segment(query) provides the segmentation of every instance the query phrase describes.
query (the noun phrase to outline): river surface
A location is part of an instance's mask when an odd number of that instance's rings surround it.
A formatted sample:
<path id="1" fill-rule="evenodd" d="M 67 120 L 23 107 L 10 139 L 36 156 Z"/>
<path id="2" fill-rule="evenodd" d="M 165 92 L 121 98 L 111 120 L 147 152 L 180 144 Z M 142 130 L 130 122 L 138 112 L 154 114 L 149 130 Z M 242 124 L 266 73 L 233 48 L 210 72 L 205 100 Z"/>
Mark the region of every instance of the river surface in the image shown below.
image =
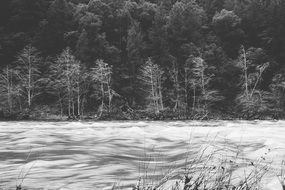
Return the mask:
<path id="1" fill-rule="evenodd" d="M 132 122 L 0 122 L 0 189 L 6 190 L 15 189 L 17 184 L 21 184 L 25 189 L 68 190 L 110 189 L 114 183 L 118 183 L 127 190 L 137 179 L 145 173 L 146 168 L 149 169 L 149 174 L 155 179 L 168 170 L 184 167 L 188 157 L 195 157 L 196 152 L 207 146 L 214 146 L 230 152 L 238 148 L 245 159 L 258 159 L 264 156 L 272 163 L 272 167 L 278 167 L 285 155 L 285 121 L 214 121 L 200 122 L 196 121 L 162 122 Z M 155 162 L 155 169 L 148 167 Z"/>

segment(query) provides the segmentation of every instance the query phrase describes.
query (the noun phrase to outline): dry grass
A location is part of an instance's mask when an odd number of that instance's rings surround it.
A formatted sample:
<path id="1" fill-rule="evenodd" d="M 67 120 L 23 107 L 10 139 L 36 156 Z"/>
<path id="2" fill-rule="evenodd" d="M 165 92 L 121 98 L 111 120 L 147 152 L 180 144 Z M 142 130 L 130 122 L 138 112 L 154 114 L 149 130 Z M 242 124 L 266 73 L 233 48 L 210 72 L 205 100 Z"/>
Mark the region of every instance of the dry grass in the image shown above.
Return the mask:
<path id="1" fill-rule="evenodd" d="M 33 168 L 36 162 L 35 162 L 30 166 L 27 168 L 25 166 L 28 162 L 30 158 L 32 153 L 32 149 L 30 149 L 29 153 L 26 158 L 25 160 L 25 164 L 21 167 L 21 169 L 16 180 L 16 190 L 21 190 L 23 189 L 22 185 L 23 186 L 24 181 L 30 173 L 30 172 Z M 39 155 L 38 156 L 39 158 Z"/>
<path id="2" fill-rule="evenodd" d="M 264 187 L 260 183 L 262 179 L 270 170 L 271 163 L 263 156 L 253 161 L 245 159 L 241 156 L 239 150 L 236 151 L 234 156 L 225 156 L 225 152 L 229 150 L 215 149 L 208 155 L 208 148 L 203 148 L 195 158 L 191 159 L 187 158 L 185 164 L 185 168 L 175 169 L 174 165 L 169 170 L 160 180 L 154 179 L 151 182 L 149 173 L 145 172 L 139 179 L 137 183 L 133 188 L 133 190 L 260 190 Z M 280 181 L 282 181 L 284 186 L 284 171 L 285 162 L 283 162 L 283 168 L 281 174 Z"/>
<path id="3" fill-rule="evenodd" d="M 280 173 L 279 180 L 282 186 L 283 190 L 285 190 L 285 161 L 282 161 Z"/>
<path id="4" fill-rule="evenodd" d="M 266 160 L 267 153 L 254 161 L 246 159 L 242 156 L 240 149 L 237 147 L 235 150 L 224 147 L 216 147 L 210 142 L 211 146 L 207 145 L 196 152 L 187 152 L 184 166 L 180 168 L 176 167 L 174 162 L 166 171 L 161 169 L 167 157 L 160 152 L 154 151 L 148 154 L 144 151 L 144 157 L 139 164 L 139 177 L 136 185 L 133 186 L 132 190 L 262 190 L 263 188 L 261 182 L 262 178 L 269 172 L 271 172 L 271 162 Z M 22 167 L 17 180 L 16 190 L 23 190 L 22 186 L 24 181 L 27 177 L 34 165 L 33 165 L 28 168 Z M 280 183 L 285 190 L 285 161 L 283 161 L 278 175 Z M 120 182 L 113 185 L 112 190 L 125 189 L 120 186 Z M 32 152 L 30 151 L 25 161 L 28 162 Z"/>

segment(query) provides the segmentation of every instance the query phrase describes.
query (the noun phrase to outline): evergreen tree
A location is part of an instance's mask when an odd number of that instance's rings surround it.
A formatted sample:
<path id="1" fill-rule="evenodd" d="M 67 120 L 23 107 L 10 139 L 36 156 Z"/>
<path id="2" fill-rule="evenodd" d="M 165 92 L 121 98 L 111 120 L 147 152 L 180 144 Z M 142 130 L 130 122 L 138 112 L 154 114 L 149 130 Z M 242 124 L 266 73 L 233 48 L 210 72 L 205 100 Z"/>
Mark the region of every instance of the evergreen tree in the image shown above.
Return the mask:
<path id="1" fill-rule="evenodd" d="M 137 103 L 139 98 L 138 89 L 138 82 L 137 80 L 139 68 L 143 65 L 143 60 L 142 53 L 144 44 L 143 37 L 139 24 L 135 21 L 133 21 L 131 27 L 128 32 L 127 43 L 127 47 L 126 47 L 128 59 L 128 71 L 127 75 L 129 84 L 128 92 L 130 93 L 130 100 L 131 106 L 133 106 Z"/>
<path id="2" fill-rule="evenodd" d="M 221 40 L 224 48 L 229 57 L 234 58 L 236 58 L 240 46 L 244 39 L 244 31 L 240 28 L 241 20 L 233 11 L 228 11 L 224 9 L 220 12 L 216 13 L 213 18 L 212 23 L 214 27 L 214 29 L 217 35 Z"/>
<path id="3" fill-rule="evenodd" d="M 41 29 L 39 35 L 38 33 L 37 46 L 41 51 L 44 55 L 55 55 L 61 52 L 64 47 L 66 47 L 65 33 L 66 34 L 73 30 L 74 26 L 73 19 L 73 11 L 74 9 L 70 3 L 69 3 L 65 0 L 54 0 L 50 6 L 49 7 L 46 17 L 46 19 L 41 22 Z"/>

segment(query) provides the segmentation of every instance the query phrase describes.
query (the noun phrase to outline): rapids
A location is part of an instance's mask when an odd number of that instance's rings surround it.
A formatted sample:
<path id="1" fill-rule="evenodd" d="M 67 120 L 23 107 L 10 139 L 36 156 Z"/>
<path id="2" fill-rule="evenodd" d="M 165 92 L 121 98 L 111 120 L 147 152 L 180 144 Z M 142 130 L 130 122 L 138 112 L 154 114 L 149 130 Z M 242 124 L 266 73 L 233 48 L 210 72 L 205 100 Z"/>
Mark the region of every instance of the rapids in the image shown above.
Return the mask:
<path id="1" fill-rule="evenodd" d="M 257 159 L 265 155 L 267 160 L 272 161 L 272 167 L 276 169 L 285 156 L 285 121 L 178 121 L 172 122 L 117 121 L 113 122 L 0 122 L 0 190 L 14 190 L 17 184 L 21 183 L 25 189 L 68 190 L 110 189 L 114 183 L 118 183 L 126 189 L 130 188 L 145 171 L 147 163 L 155 163 L 156 168 L 148 174 L 157 179 L 170 168 L 174 169 L 183 167 L 188 157 L 194 157 L 195 152 L 200 150 L 202 146 L 214 146 L 223 149 L 231 150 L 238 146 L 244 158 Z"/>

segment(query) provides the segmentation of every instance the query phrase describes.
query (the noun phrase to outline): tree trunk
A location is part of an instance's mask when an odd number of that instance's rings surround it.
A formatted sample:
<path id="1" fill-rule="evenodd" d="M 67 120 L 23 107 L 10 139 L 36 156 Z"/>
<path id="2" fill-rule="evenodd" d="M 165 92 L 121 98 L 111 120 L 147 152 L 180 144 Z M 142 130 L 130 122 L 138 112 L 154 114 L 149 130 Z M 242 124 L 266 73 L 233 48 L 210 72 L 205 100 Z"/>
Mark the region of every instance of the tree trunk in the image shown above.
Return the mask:
<path id="1" fill-rule="evenodd" d="M 71 85 L 70 78 L 71 77 L 67 76 L 67 81 L 68 95 L 68 116 L 70 119 L 71 115 Z M 67 69 L 69 73 L 69 69 L 67 65 Z"/>
<path id="2" fill-rule="evenodd" d="M 71 115 L 71 98 L 70 95 L 71 97 L 70 92 L 70 87 L 68 83 L 68 117 L 72 116 Z"/>
<path id="3" fill-rule="evenodd" d="M 156 96 L 154 82 L 153 72 L 152 67 L 150 72 L 151 74 L 150 78 L 151 80 L 150 79 L 151 87 L 151 99 L 153 100 L 151 100 L 154 106 L 155 113 L 158 113 L 158 107 L 156 99 Z"/>
<path id="4" fill-rule="evenodd" d="M 132 60 L 131 63 L 131 78 L 130 76 L 131 80 L 130 83 L 131 83 L 132 95 L 133 95 L 131 98 L 131 106 L 134 107 L 136 103 L 136 98 L 134 96 L 136 94 L 135 89 L 136 89 L 135 84 L 136 78 L 137 78 L 135 70 L 135 64 Z"/>
<path id="5" fill-rule="evenodd" d="M 195 111 L 196 95 L 196 85 L 194 81 L 193 84 L 193 101 L 192 110 Z"/>
<path id="6" fill-rule="evenodd" d="M 184 76 L 185 74 L 184 79 L 184 84 L 185 82 L 184 86 L 184 90 L 185 104 L 185 112 L 187 112 L 188 106 L 188 82 L 189 84 L 188 78 L 188 74 L 186 66 L 184 70 Z"/>
<path id="7" fill-rule="evenodd" d="M 21 113 L 23 109 L 22 107 L 22 103 L 20 97 L 18 97 L 19 106 L 20 110 Z"/>
<path id="8" fill-rule="evenodd" d="M 110 85 L 111 81 L 110 80 L 111 76 L 108 76 L 108 112 L 110 112 L 111 108 L 112 95 L 111 92 L 111 83 Z"/>
<path id="9" fill-rule="evenodd" d="M 178 71 L 175 71 L 175 83 L 176 97 L 176 101 L 175 110 L 178 109 L 179 109 L 180 105 L 179 100 L 180 102 L 180 97 L 179 86 Z"/>
<path id="10" fill-rule="evenodd" d="M 77 86 L 78 89 L 77 90 L 78 95 L 77 93 L 77 106 L 78 110 L 77 108 L 77 114 L 79 118 L 81 114 L 80 113 L 80 85 L 78 81 Z"/>
<path id="11" fill-rule="evenodd" d="M 73 118 L 75 117 L 75 102 L 74 102 L 74 99 L 72 98 L 72 116 L 73 116 Z M 73 96 L 72 96 L 73 97 Z"/>
<path id="12" fill-rule="evenodd" d="M 10 79 L 10 75 L 9 73 L 10 71 L 8 65 L 6 71 L 7 85 L 7 99 L 9 111 L 10 114 L 12 111 L 12 107 L 11 92 L 11 87 L 10 83 L 11 83 Z"/>
<path id="13" fill-rule="evenodd" d="M 163 101 L 162 90 L 161 77 L 159 77 L 159 82 L 158 80 L 159 84 L 159 98 L 162 111 L 164 108 Z"/>
<path id="14" fill-rule="evenodd" d="M 242 45 L 243 56 L 244 70 L 245 84 L 245 88 L 246 88 L 245 90 L 247 101 L 249 100 L 248 84 L 248 80 L 247 69 L 247 64 L 246 53 L 244 48 Z"/>
<path id="15" fill-rule="evenodd" d="M 262 71 L 260 71 L 260 72 L 254 86 L 252 90 L 251 91 L 250 97 L 251 99 L 253 95 L 259 81 L 261 77 L 262 73 Z"/>
<path id="16" fill-rule="evenodd" d="M 13 78 L 12 74 L 12 70 L 10 70 L 10 112 L 14 111 L 13 110 L 13 81 L 12 76 Z"/>
<path id="17" fill-rule="evenodd" d="M 201 73 L 201 78 L 202 88 L 202 92 L 204 96 L 205 94 L 205 83 L 204 72 L 204 68 Z"/>
<path id="18" fill-rule="evenodd" d="M 28 106 L 30 110 L 31 104 L 31 77 L 32 73 L 31 68 L 31 64 L 30 55 L 28 58 L 29 63 L 28 61 L 28 63 L 29 67 L 28 65 Z"/>
<path id="19" fill-rule="evenodd" d="M 82 99 L 81 106 L 81 117 L 84 118 L 84 112 L 86 100 L 85 96 L 84 94 Z"/>
<path id="20" fill-rule="evenodd" d="M 62 100 L 60 98 L 60 116 L 62 120 L 63 114 L 63 109 Z"/>
<path id="21" fill-rule="evenodd" d="M 180 95 L 179 88 L 178 69 L 175 63 L 173 65 L 174 74 L 173 78 L 174 80 L 174 84 L 176 96 L 175 105 L 174 107 L 174 111 L 179 108 Z"/>
<path id="22" fill-rule="evenodd" d="M 101 84 L 101 89 L 102 97 L 101 104 L 100 117 L 102 115 L 104 107 L 104 87 L 102 81 Z"/>

